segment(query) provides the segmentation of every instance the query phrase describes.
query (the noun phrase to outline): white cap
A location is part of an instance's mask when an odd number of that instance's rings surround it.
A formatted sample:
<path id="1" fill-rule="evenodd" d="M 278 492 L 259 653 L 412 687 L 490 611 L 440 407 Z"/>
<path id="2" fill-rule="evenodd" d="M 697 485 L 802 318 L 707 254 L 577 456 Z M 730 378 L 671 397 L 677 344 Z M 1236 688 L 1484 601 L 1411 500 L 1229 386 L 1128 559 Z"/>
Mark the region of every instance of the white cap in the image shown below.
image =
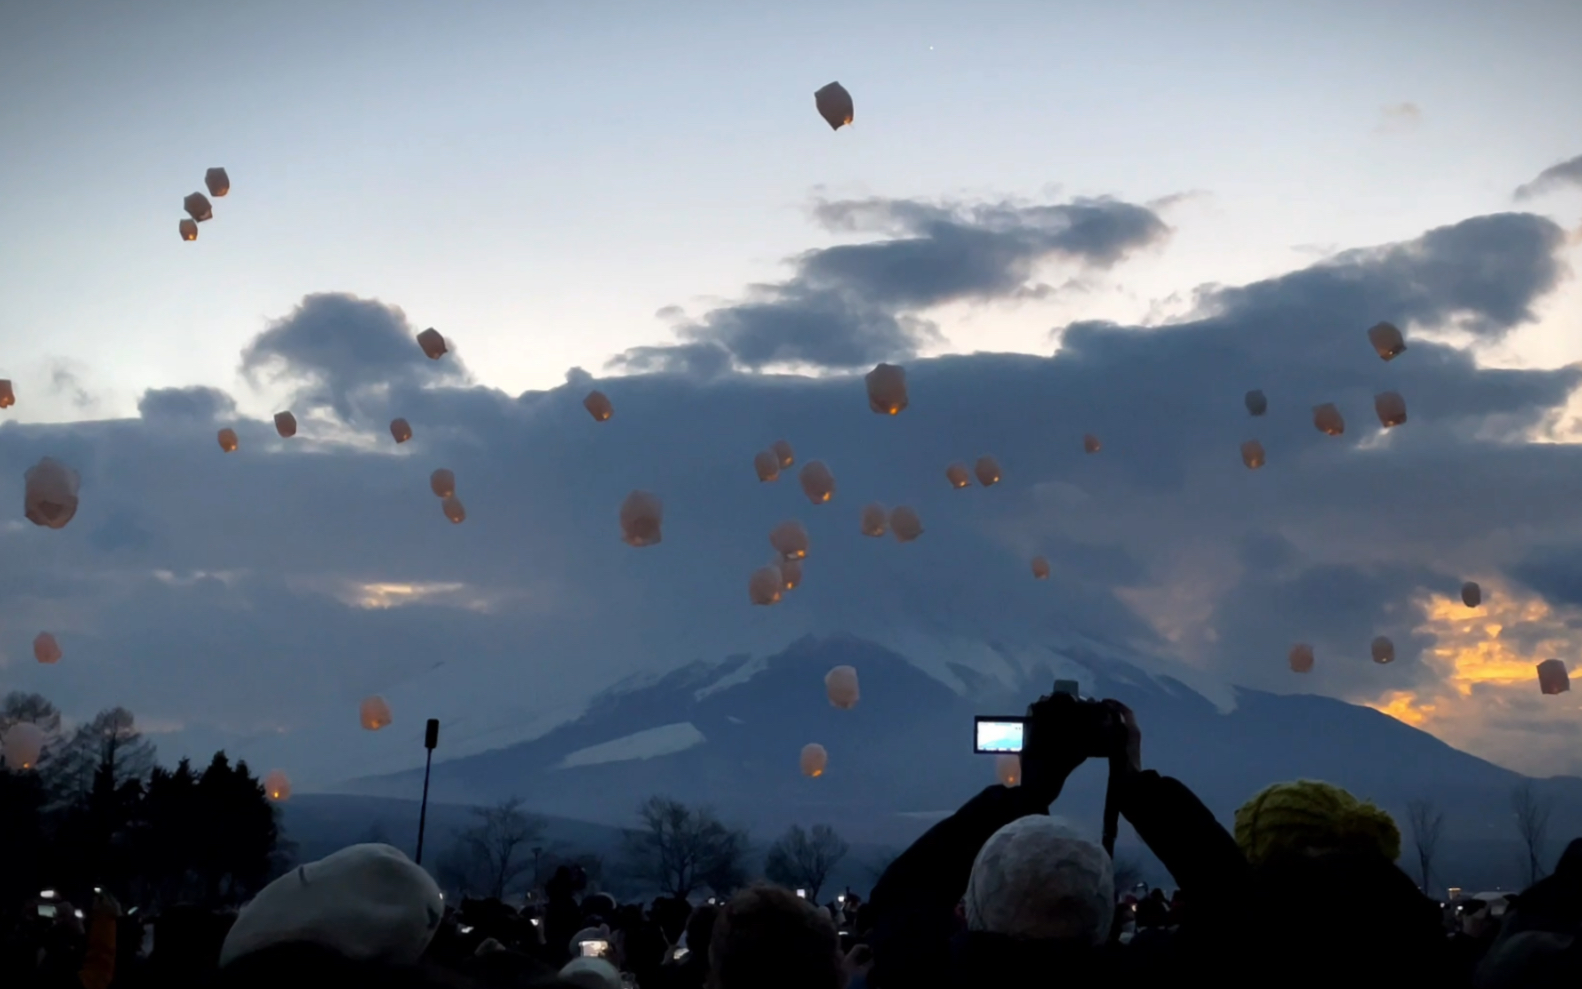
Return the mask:
<path id="1" fill-rule="evenodd" d="M 1074 940 L 1101 944 L 1109 934 L 1114 908 L 1113 866 L 1104 849 L 1044 815 L 1029 815 L 1004 826 L 987 840 L 975 860 L 964 900 L 968 929 L 1025 938 Z"/>

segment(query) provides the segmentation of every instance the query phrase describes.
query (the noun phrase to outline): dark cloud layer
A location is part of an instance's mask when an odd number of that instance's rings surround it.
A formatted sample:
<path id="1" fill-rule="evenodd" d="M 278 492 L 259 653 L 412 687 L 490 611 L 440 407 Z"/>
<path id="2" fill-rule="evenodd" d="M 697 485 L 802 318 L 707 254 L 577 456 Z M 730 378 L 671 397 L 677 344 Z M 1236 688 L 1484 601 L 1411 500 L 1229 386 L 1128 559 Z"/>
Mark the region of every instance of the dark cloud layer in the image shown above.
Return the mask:
<path id="1" fill-rule="evenodd" d="M 1520 186 L 1514 191 L 1514 198 L 1519 201 L 1527 200 L 1569 185 L 1582 186 L 1582 154 L 1573 158 L 1556 164 L 1546 169 L 1531 181 Z"/>
<path id="2" fill-rule="evenodd" d="M 233 398 L 221 390 L 203 386 L 151 389 L 145 392 L 138 402 L 139 415 L 145 420 L 162 422 L 187 421 L 204 424 L 234 416 L 237 407 Z"/>

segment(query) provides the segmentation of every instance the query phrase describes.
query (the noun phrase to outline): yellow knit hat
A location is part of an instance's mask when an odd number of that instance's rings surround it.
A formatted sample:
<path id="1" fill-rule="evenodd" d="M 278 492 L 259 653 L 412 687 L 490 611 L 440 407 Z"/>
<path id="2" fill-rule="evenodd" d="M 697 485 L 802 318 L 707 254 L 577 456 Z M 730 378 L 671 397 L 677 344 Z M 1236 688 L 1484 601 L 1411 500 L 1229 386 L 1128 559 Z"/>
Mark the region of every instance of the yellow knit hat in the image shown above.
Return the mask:
<path id="1" fill-rule="evenodd" d="M 1331 850 L 1374 851 L 1393 861 L 1400 855 L 1401 833 L 1390 815 L 1370 802 L 1360 801 L 1345 790 L 1322 781 L 1300 780 L 1270 785 L 1238 809 L 1235 816 L 1235 840 L 1253 866 L 1290 853 Z"/>

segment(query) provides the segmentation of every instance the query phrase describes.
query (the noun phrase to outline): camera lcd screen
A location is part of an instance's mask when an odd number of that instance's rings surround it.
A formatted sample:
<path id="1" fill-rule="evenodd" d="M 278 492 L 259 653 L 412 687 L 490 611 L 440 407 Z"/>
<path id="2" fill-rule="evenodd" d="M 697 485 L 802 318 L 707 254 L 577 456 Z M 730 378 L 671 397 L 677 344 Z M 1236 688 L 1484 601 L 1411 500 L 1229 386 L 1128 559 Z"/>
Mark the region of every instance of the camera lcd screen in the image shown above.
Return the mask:
<path id="1" fill-rule="evenodd" d="M 581 942 L 580 949 L 582 957 L 591 957 L 606 958 L 609 953 L 609 942 L 604 939 L 589 939 Z"/>
<path id="2" fill-rule="evenodd" d="M 1024 722 L 1020 720 L 981 718 L 976 721 L 975 753 L 1019 753 L 1023 748 Z"/>

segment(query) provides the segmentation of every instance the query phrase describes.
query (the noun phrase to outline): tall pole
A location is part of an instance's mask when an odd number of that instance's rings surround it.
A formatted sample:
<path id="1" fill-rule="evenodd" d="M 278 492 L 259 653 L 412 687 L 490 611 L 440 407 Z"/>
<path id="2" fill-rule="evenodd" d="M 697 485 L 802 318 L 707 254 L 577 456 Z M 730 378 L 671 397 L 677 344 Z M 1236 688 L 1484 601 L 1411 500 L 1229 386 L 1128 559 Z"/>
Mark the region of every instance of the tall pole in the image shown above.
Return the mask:
<path id="1" fill-rule="evenodd" d="M 422 800 L 420 807 L 420 818 L 415 860 L 416 864 L 421 864 L 426 823 L 426 812 L 433 750 L 437 746 L 439 723 L 438 719 L 429 719 L 426 725 L 425 740 L 426 756 L 425 773 Z"/>

